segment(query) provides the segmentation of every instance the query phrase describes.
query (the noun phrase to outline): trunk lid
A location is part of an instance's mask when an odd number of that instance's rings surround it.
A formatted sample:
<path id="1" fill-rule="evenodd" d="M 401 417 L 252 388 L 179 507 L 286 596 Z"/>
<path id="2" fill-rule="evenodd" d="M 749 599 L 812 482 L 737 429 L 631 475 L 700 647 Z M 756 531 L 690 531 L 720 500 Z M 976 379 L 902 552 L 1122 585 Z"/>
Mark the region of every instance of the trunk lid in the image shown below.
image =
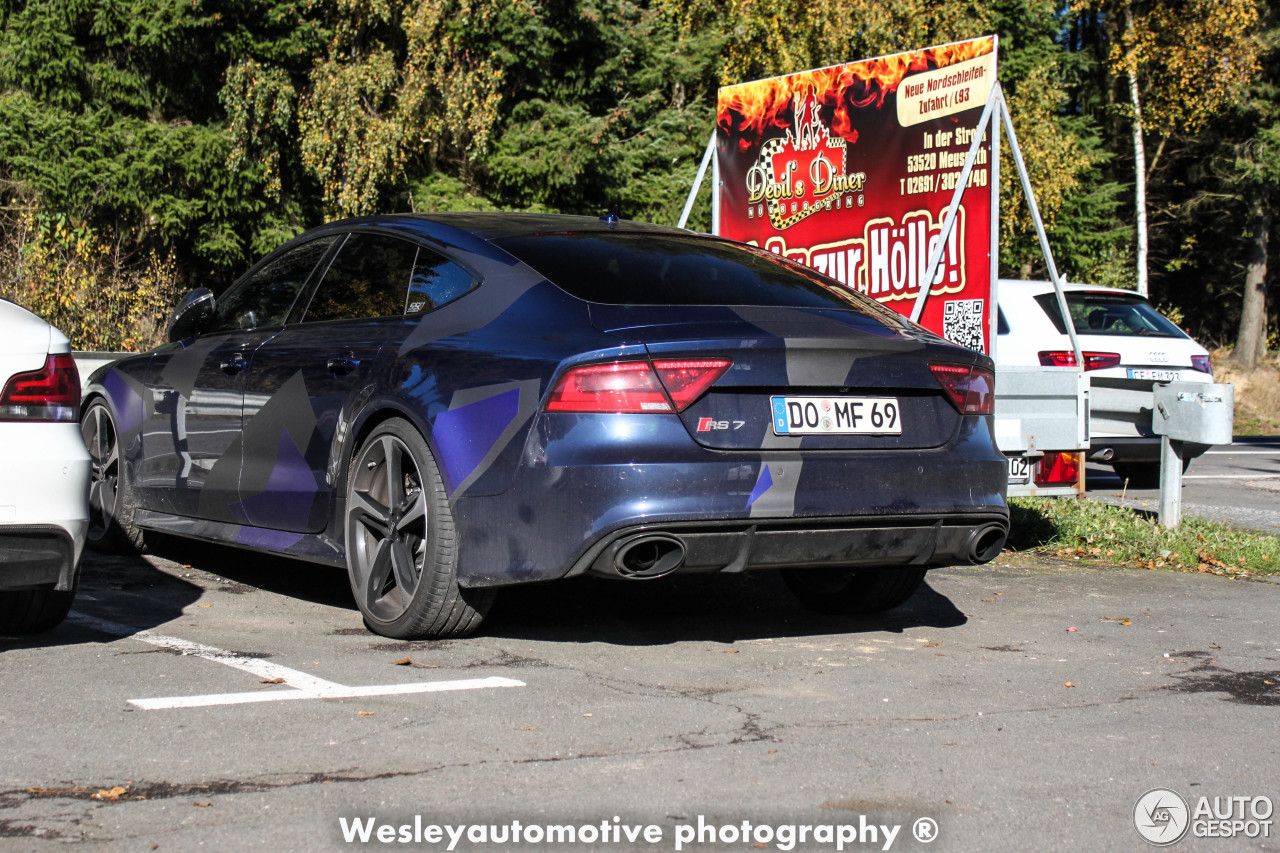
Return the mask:
<path id="1" fill-rule="evenodd" d="M 890 327 L 872 316 L 855 312 L 800 309 L 702 306 L 613 306 L 591 305 L 592 321 L 601 330 L 644 345 L 655 361 L 709 358 L 728 358 L 733 364 L 709 391 L 679 416 L 692 438 L 704 447 L 722 450 L 802 449 L 807 450 L 887 450 L 935 448 L 954 437 L 962 419 L 929 369 L 930 362 L 974 364 L 981 356 L 945 344 L 926 332 Z M 801 431 L 819 424 L 873 430 L 862 434 L 831 433 L 797 434 L 790 432 L 799 422 Z M 779 430 L 776 418 L 787 418 L 787 425 Z"/>

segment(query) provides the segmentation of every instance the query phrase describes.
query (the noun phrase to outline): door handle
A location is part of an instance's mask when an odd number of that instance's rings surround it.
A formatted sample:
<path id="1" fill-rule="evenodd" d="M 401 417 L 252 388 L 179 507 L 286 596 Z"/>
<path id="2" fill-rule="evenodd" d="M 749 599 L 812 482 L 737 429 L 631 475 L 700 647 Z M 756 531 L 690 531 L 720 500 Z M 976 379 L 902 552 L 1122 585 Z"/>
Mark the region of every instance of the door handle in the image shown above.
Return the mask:
<path id="1" fill-rule="evenodd" d="M 360 364 L 359 360 L 355 359 L 350 352 L 346 356 L 329 358 L 327 362 L 327 369 L 332 373 L 336 375 L 344 375 L 355 369 Z"/>
<path id="2" fill-rule="evenodd" d="M 242 371 L 248 365 L 242 353 L 235 353 L 231 358 L 220 362 L 220 368 L 225 374 L 233 375 Z"/>

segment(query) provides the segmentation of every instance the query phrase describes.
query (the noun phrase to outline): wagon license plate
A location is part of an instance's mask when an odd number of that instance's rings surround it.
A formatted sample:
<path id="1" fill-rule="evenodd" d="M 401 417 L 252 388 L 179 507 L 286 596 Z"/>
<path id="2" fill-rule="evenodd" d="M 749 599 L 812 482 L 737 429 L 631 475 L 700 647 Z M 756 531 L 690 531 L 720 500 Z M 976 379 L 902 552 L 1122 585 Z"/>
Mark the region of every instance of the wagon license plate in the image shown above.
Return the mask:
<path id="1" fill-rule="evenodd" d="M 1180 376 L 1180 370 L 1160 369 L 1134 368 L 1128 368 L 1128 378 L 1132 379 L 1151 380 L 1159 382 L 1177 381 Z"/>
<path id="2" fill-rule="evenodd" d="M 806 396 L 802 397 L 771 397 L 773 430 L 776 435 L 823 435 L 888 434 L 897 435 L 902 433 L 902 416 L 897 397 L 822 397 Z"/>
<path id="3" fill-rule="evenodd" d="M 1027 484 L 1030 480 L 1031 461 L 1023 455 L 1022 457 L 1008 457 L 1008 484 Z"/>

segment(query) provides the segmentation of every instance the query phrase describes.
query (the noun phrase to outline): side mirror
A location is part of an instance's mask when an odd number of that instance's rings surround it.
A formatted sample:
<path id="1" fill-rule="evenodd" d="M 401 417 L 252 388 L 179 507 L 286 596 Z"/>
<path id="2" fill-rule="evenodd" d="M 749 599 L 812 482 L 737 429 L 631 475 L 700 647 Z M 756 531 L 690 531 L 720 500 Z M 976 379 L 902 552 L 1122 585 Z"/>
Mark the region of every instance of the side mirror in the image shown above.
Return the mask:
<path id="1" fill-rule="evenodd" d="M 185 339 L 198 334 L 207 328 L 215 313 L 215 299 L 213 293 L 207 288 L 199 287 L 187 294 L 175 310 L 168 326 L 168 340 L 172 342 Z"/>

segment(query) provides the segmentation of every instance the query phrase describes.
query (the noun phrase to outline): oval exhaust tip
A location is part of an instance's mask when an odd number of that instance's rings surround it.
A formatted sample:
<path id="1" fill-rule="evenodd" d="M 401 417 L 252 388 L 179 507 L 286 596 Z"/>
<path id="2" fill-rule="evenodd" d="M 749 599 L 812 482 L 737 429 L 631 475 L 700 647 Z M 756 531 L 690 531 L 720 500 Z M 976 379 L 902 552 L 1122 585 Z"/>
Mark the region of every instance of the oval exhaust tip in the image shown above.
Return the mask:
<path id="1" fill-rule="evenodd" d="M 624 542 L 614 556 L 614 568 L 619 576 L 630 579 L 652 579 L 662 577 L 676 570 L 685 562 L 685 546 L 681 540 L 666 534 L 644 534 Z"/>
<path id="2" fill-rule="evenodd" d="M 989 525 L 974 532 L 972 536 L 969 556 L 974 564 L 981 564 L 989 562 L 997 557 L 1003 548 L 1007 534 L 1003 527 L 996 525 Z"/>

